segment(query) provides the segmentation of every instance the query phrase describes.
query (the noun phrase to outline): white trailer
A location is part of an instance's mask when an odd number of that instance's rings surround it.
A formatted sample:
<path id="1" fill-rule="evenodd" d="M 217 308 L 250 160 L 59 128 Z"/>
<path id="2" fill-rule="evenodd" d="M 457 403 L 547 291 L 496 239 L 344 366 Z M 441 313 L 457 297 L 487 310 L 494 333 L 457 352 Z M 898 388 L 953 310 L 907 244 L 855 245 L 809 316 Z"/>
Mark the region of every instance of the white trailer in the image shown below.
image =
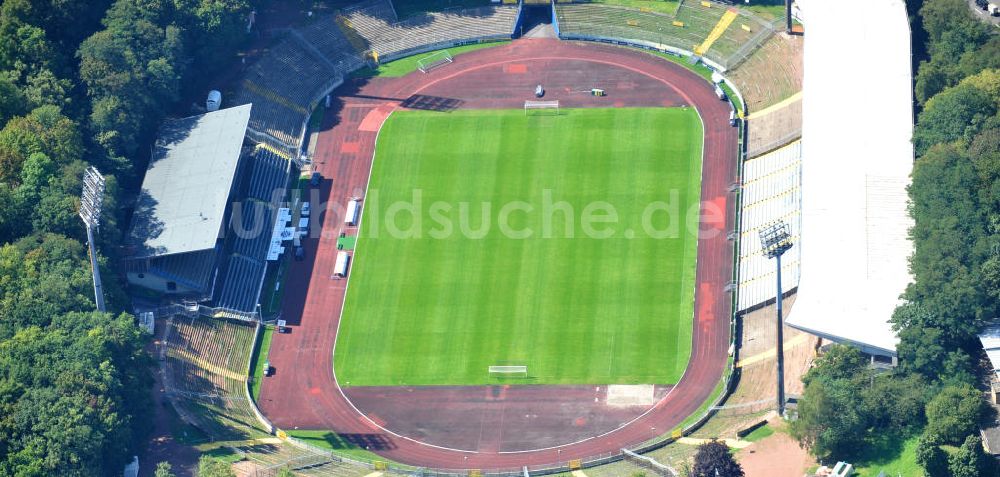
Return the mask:
<path id="1" fill-rule="evenodd" d="M 333 276 L 338 278 L 342 278 L 346 277 L 349 265 L 350 257 L 347 252 L 342 251 L 338 253 L 334 269 Z"/>
<path id="2" fill-rule="evenodd" d="M 723 89 L 718 85 L 716 85 L 714 89 L 714 91 L 717 97 L 721 100 L 727 100 L 726 95 Z"/>
<path id="3" fill-rule="evenodd" d="M 348 202 L 345 217 L 345 224 L 351 226 L 356 225 L 358 219 L 359 211 L 359 201 L 356 199 L 352 199 Z"/>

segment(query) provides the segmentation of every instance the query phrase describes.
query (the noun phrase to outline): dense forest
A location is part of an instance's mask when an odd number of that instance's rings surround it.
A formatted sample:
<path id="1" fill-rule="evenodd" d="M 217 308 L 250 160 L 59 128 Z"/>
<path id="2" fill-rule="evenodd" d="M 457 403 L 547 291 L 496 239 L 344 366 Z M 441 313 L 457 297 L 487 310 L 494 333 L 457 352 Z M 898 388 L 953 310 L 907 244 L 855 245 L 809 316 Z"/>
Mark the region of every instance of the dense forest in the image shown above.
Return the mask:
<path id="1" fill-rule="evenodd" d="M 879 373 L 869 369 L 858 351 L 838 346 L 829 351 L 805 377 L 806 390 L 793 428 L 798 439 L 820 458 L 854 459 L 867 448 L 920 435 L 916 458 L 928 476 L 968 477 L 998 475 L 993 462 L 983 454 L 977 427 L 988 413 L 979 388 L 990 371 L 982 366 L 982 350 L 975 335 L 1000 314 L 1000 36 L 975 17 L 964 0 L 917 0 L 908 2 L 917 64 L 914 91 L 917 116 L 913 139 L 916 155 L 910 188 L 910 213 L 915 222 L 910 234 L 916 249 L 909 263 L 914 280 L 902 296 L 904 301 L 891 318 L 900 339 L 898 350 L 900 365 L 895 371 Z"/>
<path id="2" fill-rule="evenodd" d="M 150 418 L 151 360 L 142 348 L 149 339 L 143 336 L 129 313 L 117 266 L 126 212 L 139 182 L 153 134 L 164 116 L 177 109 L 180 99 L 204 88 L 202 82 L 233 62 L 236 49 L 246 39 L 246 17 L 256 2 L 239 0 L 4 0 L 0 9 L 0 475 L 21 477 L 121 475 L 122 466 L 140 451 Z M 77 213 L 83 171 L 93 164 L 108 177 L 104 214 L 97 242 L 104 279 L 110 313 L 95 312 L 85 232 Z"/>

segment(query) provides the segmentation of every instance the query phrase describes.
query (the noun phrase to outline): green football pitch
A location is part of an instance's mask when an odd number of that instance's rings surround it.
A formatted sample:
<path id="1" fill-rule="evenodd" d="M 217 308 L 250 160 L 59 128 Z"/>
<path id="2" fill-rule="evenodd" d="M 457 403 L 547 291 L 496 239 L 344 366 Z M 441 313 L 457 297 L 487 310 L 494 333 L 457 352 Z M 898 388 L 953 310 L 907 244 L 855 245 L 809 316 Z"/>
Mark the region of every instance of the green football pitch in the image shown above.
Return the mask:
<path id="1" fill-rule="evenodd" d="M 381 129 L 335 352 L 335 371 L 342 386 L 399 385 L 566 384 L 674 384 L 681 378 L 691 352 L 696 238 L 687 221 L 698 212 L 703 128 L 695 110 L 686 108 L 565 109 L 558 115 L 527 115 L 521 110 L 462 110 L 449 113 L 408 111 L 393 113 Z M 529 377 L 518 379 L 489 377 L 490 365 L 527 365 Z"/>

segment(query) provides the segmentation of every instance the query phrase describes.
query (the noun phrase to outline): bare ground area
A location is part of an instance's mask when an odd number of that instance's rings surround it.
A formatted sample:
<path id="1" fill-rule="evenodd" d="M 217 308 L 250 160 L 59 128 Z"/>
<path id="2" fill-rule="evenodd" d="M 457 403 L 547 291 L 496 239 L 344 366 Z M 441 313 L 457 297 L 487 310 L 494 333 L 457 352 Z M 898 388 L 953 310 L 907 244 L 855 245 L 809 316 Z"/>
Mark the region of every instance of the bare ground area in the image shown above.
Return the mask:
<path id="1" fill-rule="evenodd" d="M 736 69 L 728 73 L 728 77 L 736 84 L 743 96 L 750 113 L 765 108 L 791 96 L 802 89 L 802 53 L 803 37 L 799 35 L 790 35 L 780 33 L 774 35 L 767 41 L 752 55 Z"/>
<path id="2" fill-rule="evenodd" d="M 753 115 L 748 119 L 747 152 L 747 157 L 752 158 L 764 154 L 784 145 L 801 136 L 802 122 L 802 103 L 801 99 L 762 115 Z"/>

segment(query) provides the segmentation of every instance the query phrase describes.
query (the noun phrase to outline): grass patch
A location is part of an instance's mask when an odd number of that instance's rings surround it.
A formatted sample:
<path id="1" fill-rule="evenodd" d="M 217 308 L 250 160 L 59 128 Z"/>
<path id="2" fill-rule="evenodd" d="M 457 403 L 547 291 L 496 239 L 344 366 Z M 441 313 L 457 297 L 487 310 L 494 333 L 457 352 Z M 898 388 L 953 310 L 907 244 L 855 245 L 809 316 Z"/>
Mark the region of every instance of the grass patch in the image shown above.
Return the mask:
<path id="1" fill-rule="evenodd" d="M 255 402 L 258 400 L 263 378 L 263 364 L 267 359 L 274 330 L 272 326 L 265 326 L 259 336 L 259 343 L 254 354 L 251 358 L 251 364 L 252 376 L 250 386 L 251 395 Z"/>
<path id="2" fill-rule="evenodd" d="M 364 448 L 365 443 L 346 438 L 341 435 L 328 430 L 292 430 L 290 431 L 285 431 L 288 435 L 318 448 L 325 450 L 357 460 L 365 462 L 380 461 L 386 461 L 386 459 Z"/>
<path id="3" fill-rule="evenodd" d="M 756 442 L 771 436 L 776 432 L 771 426 L 766 424 L 751 432 L 742 439 L 751 442 Z"/>
<path id="4" fill-rule="evenodd" d="M 909 438 L 889 437 L 861 447 L 866 450 L 863 455 L 859 456 L 854 464 L 858 477 L 875 477 L 883 470 L 887 476 L 901 475 L 906 476 L 921 476 L 923 471 L 916 460 L 916 452 L 919 436 L 914 436 Z"/>
<path id="5" fill-rule="evenodd" d="M 357 239 L 357 236 L 346 236 L 344 237 L 338 237 L 337 243 L 338 249 L 349 250 L 353 250 L 355 247 Z"/>
<path id="6" fill-rule="evenodd" d="M 220 446 L 201 452 L 201 456 L 206 456 L 228 464 L 232 464 L 243 460 L 245 458 L 241 454 L 233 450 L 232 448 L 224 446 Z"/>
<path id="7" fill-rule="evenodd" d="M 417 70 L 417 61 L 435 52 L 425 52 L 384 63 L 373 69 L 368 67 L 363 68 L 351 73 L 351 77 L 360 78 L 385 77 L 402 77 Z M 437 51 L 448 51 L 453 57 L 476 50 L 504 45 L 510 41 L 495 41 L 497 42 L 481 43 L 466 45 L 439 50 Z"/>
<path id="8" fill-rule="evenodd" d="M 692 64 L 686 59 L 672 54 L 636 48 L 628 47 L 628 48 L 649 53 L 681 66 L 697 74 L 709 82 L 712 82 L 711 76 L 713 71 L 702 63 Z M 743 111 L 743 105 L 733 89 L 727 84 L 723 82 L 720 86 L 725 92 L 730 101 L 738 111 Z"/>
<path id="9" fill-rule="evenodd" d="M 321 100 L 317 105 L 312 112 L 309 119 L 308 126 L 308 131 L 318 131 L 322 124 L 326 108 L 325 107 L 324 101 Z"/>
<path id="10" fill-rule="evenodd" d="M 696 411 L 683 420 L 680 425 L 678 425 L 676 429 L 684 429 L 691 425 L 703 416 L 706 412 L 722 394 L 725 388 L 725 383 L 721 378 L 710 395 L 699 407 Z"/>
<path id="11" fill-rule="evenodd" d="M 171 436 L 179 443 L 185 445 L 194 445 L 206 442 L 210 440 L 209 436 L 196 427 L 190 425 L 183 420 L 177 412 L 172 403 L 166 402 L 164 408 L 169 418 L 169 425 Z"/>
<path id="12" fill-rule="evenodd" d="M 681 1 L 673 0 L 591 0 L 591 3 L 598 3 L 652 11 L 653 12 L 675 16 Z"/>
<path id="13" fill-rule="evenodd" d="M 381 131 L 335 357 L 338 381 L 347 385 L 479 385 L 497 382 L 486 374 L 490 364 L 527 364 L 530 378 L 514 382 L 528 384 L 597 384 L 676 383 L 684 371 L 691 351 L 696 240 L 680 222 L 700 198 L 702 129 L 693 108 L 564 109 L 560 116 L 526 116 L 522 110 L 473 110 L 448 113 L 413 111 L 393 113 Z M 595 211 L 613 209 L 618 222 L 593 225 L 582 217 Z M 420 194 L 418 212 L 390 214 L 395 204 L 415 202 L 414 194 Z M 678 212 L 645 213 L 663 203 L 672 203 Z M 648 230 L 669 231 L 672 222 L 678 229 L 658 238 Z"/>

